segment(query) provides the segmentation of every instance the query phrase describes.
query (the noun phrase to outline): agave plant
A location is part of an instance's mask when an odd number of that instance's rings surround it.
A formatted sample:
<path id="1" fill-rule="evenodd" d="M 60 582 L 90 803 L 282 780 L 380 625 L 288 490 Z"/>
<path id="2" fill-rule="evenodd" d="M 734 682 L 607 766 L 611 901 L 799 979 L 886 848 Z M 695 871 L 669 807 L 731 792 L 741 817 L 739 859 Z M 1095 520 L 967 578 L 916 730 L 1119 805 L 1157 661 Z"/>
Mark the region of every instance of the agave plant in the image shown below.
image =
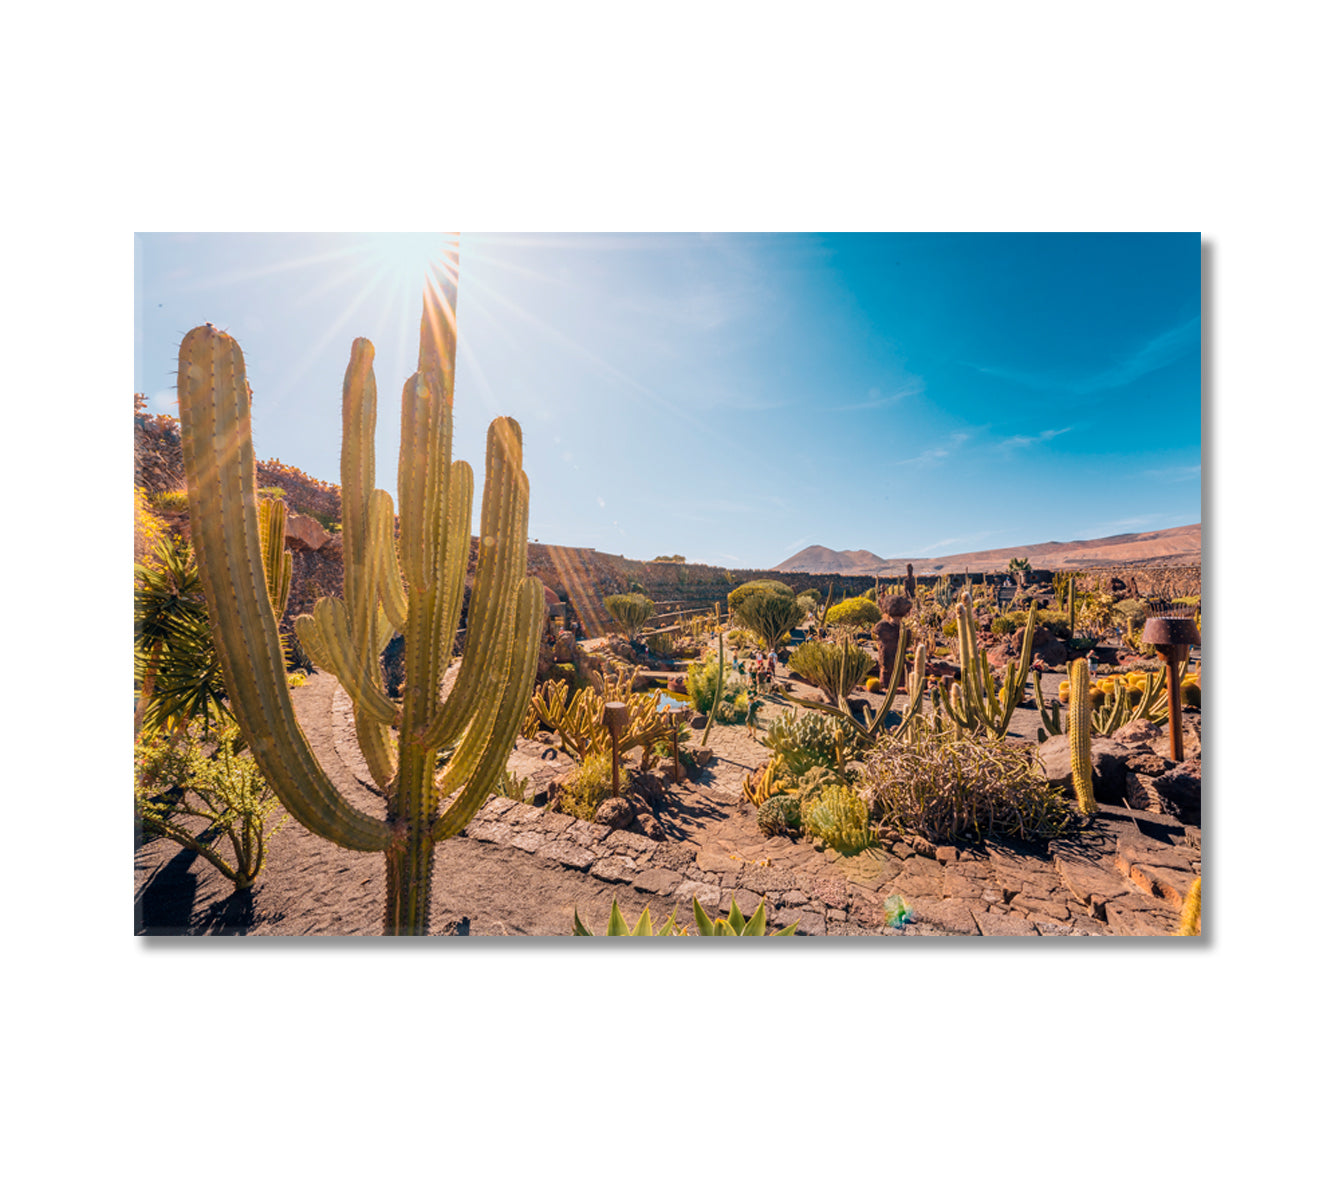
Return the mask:
<path id="1" fill-rule="evenodd" d="M 668 917 L 666 922 L 655 932 L 650 910 L 647 905 L 632 928 L 626 921 L 619 908 L 617 900 L 613 899 L 612 909 L 605 936 L 683 936 L 685 932 L 684 928 L 677 926 L 674 912 Z M 576 908 L 574 918 L 574 936 L 594 936 L 581 921 Z"/>
<path id="2" fill-rule="evenodd" d="M 728 916 L 710 919 L 704 911 L 696 897 L 692 899 L 695 920 L 700 936 L 765 936 L 767 920 L 765 906 L 762 901 L 750 919 L 746 919 L 733 898 Z M 794 923 L 768 936 L 793 936 L 799 923 Z"/>

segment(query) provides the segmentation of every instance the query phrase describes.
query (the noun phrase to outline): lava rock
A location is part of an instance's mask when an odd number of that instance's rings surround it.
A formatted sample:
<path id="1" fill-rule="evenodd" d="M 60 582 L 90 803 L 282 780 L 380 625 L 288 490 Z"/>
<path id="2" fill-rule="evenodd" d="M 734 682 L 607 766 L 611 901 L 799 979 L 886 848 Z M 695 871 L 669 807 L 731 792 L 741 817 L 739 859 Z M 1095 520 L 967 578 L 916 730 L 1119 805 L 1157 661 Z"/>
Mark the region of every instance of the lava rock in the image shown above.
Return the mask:
<path id="1" fill-rule="evenodd" d="M 1095 798 L 1099 804 L 1120 805 L 1125 794 L 1127 751 L 1111 739 L 1094 737 L 1091 742 L 1091 755 Z M 1074 796 L 1073 776 L 1068 735 L 1062 734 L 1050 738 L 1040 745 L 1038 753 L 1040 763 L 1049 781 L 1057 785 L 1069 796 Z"/>

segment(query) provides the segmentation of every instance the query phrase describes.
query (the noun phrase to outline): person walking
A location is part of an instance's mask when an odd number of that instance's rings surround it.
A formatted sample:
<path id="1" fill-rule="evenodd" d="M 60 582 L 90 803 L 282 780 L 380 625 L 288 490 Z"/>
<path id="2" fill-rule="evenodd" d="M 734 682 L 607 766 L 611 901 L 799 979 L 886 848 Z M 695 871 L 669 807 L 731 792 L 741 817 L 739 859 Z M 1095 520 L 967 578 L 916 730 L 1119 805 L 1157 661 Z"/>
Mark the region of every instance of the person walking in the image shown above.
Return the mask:
<path id="1" fill-rule="evenodd" d="M 763 703 L 757 695 L 749 701 L 746 719 L 746 726 L 749 736 L 753 740 L 757 739 L 758 719 L 758 712 Z"/>

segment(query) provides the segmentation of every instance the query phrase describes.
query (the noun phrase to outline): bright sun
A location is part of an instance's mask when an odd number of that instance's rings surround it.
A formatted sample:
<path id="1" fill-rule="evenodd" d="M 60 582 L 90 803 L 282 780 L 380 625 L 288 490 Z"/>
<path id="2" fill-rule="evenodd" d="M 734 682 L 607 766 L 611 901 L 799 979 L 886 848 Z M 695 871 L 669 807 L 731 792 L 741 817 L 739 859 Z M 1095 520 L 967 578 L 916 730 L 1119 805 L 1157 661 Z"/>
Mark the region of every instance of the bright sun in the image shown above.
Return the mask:
<path id="1" fill-rule="evenodd" d="M 378 273 L 383 273 L 395 291 L 419 294 L 428 277 L 439 278 L 441 273 L 457 276 L 458 236 L 439 233 L 387 233 L 374 235 L 371 241 L 372 256 Z"/>

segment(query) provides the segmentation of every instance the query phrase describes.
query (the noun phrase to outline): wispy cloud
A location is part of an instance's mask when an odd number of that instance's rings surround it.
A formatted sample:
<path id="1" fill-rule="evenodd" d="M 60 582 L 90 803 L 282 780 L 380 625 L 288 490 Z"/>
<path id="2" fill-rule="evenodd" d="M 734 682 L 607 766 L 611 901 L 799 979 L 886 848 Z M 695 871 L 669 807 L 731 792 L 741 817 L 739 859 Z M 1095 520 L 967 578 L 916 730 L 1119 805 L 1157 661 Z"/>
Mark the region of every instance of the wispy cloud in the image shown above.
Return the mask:
<path id="1" fill-rule="evenodd" d="M 893 465 L 934 465 L 947 459 L 961 447 L 972 435 L 966 431 L 953 433 L 943 442 L 925 449 L 913 457 L 898 461 Z"/>
<path id="2" fill-rule="evenodd" d="M 1072 431 L 1074 427 L 1067 427 L 1060 429 L 1046 430 L 1034 435 L 1018 435 L 1007 438 L 998 443 L 998 449 L 1005 451 L 1026 448 L 1036 444 L 1044 443 L 1064 434 Z"/>
<path id="3" fill-rule="evenodd" d="M 1201 327 L 1200 318 L 1196 317 L 1184 323 L 1162 332 L 1123 353 L 1104 367 L 1083 373 L 1027 371 L 969 363 L 979 372 L 1041 390 L 1087 395 L 1125 386 L 1146 375 L 1169 365 L 1190 353 L 1199 353 Z"/>
<path id="4" fill-rule="evenodd" d="M 1201 467 L 1198 463 L 1190 466 L 1162 468 L 1149 468 L 1141 472 L 1144 476 L 1162 483 L 1175 483 L 1188 482 L 1201 476 Z"/>
<path id="5" fill-rule="evenodd" d="M 919 558 L 937 557 L 935 552 L 960 545 L 963 549 L 959 552 L 966 552 L 970 549 L 994 547 L 997 539 L 1012 533 L 1007 529 L 985 529 L 953 537 L 945 538 L 925 546 L 921 546 L 911 550 L 892 554 L 887 556 L 890 560 L 905 559 L 910 561 Z"/>
<path id="6" fill-rule="evenodd" d="M 1095 539 L 1114 536 L 1118 534 L 1147 532 L 1167 526 L 1169 519 L 1165 514 L 1153 512 L 1116 518 L 1078 531 L 1075 536 L 1077 540 Z"/>
<path id="7" fill-rule="evenodd" d="M 867 400 L 848 404 L 831 406 L 824 411 L 831 412 L 844 412 L 863 411 L 884 408 L 923 393 L 925 385 L 919 380 L 915 380 L 885 394 L 878 388 L 870 388 Z"/>

